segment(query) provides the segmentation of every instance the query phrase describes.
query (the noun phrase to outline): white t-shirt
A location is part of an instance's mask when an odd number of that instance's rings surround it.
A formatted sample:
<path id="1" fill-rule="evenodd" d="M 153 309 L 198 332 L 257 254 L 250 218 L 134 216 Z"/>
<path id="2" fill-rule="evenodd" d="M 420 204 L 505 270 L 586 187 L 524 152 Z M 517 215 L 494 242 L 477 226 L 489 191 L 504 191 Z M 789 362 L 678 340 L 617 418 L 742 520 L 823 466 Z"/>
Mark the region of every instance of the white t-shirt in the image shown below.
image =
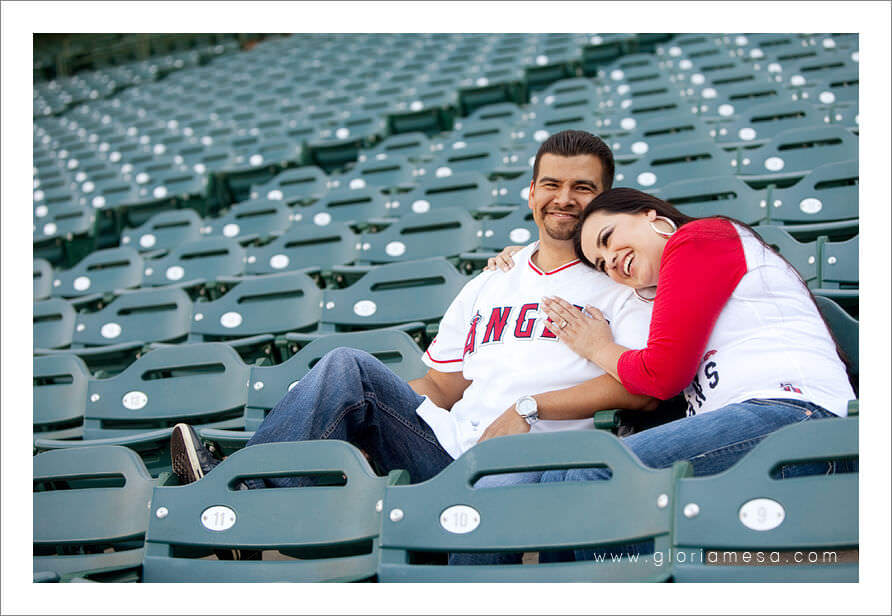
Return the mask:
<path id="1" fill-rule="evenodd" d="M 439 407 L 426 397 L 416 412 L 433 430 L 444 449 L 455 458 L 475 444 L 488 426 L 522 396 L 567 388 L 605 374 L 596 365 L 580 357 L 545 328 L 546 315 L 537 308 L 543 296 L 558 296 L 581 308 L 588 304 L 599 308 L 608 320 L 617 343 L 630 348 L 642 348 L 646 343 L 650 317 L 650 305 L 638 299 L 630 288 L 619 284 L 576 260 L 548 272 L 541 271 L 530 259 L 539 246 L 535 242 L 514 255 L 515 266 L 509 271 L 486 271 L 469 281 L 447 310 L 440 324 L 438 334 L 423 356 L 423 361 L 430 367 L 442 372 L 462 372 L 464 378 L 472 382 L 450 411 Z M 543 431 L 593 428 L 593 419 L 578 420 L 541 420 L 533 424 L 532 431 Z"/>

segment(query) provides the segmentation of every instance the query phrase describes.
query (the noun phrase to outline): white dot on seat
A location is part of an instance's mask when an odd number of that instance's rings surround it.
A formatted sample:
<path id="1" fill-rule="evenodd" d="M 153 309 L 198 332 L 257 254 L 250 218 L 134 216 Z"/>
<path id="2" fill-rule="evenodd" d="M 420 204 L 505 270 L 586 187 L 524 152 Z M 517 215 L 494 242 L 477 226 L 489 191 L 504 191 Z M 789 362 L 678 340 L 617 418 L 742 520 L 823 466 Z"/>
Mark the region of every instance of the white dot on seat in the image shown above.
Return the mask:
<path id="1" fill-rule="evenodd" d="M 815 214 L 821 211 L 823 205 L 821 200 L 816 198 L 810 197 L 809 198 L 803 199 L 800 203 L 800 208 L 804 213 L 811 214 Z"/>
<path id="2" fill-rule="evenodd" d="M 168 280 L 175 281 L 182 279 L 185 275 L 185 271 L 183 267 L 179 266 L 172 266 L 167 269 L 165 276 Z"/>
<path id="3" fill-rule="evenodd" d="M 775 156 L 776 157 L 770 157 L 766 160 L 764 164 L 766 169 L 773 172 L 779 171 L 783 169 L 785 164 L 783 159 Z"/>
<path id="4" fill-rule="evenodd" d="M 377 310 L 377 305 L 372 300 L 360 300 L 354 304 L 353 310 L 356 315 L 362 317 L 368 317 L 373 315 Z"/>
<path id="5" fill-rule="evenodd" d="M 639 175 L 637 179 L 638 183 L 642 186 L 649 187 L 654 185 L 657 181 L 657 177 L 654 173 L 650 172 L 644 172 Z"/>
<path id="6" fill-rule="evenodd" d="M 220 317 L 220 322 L 223 327 L 231 329 L 239 326 L 243 321 L 243 316 L 236 312 L 227 312 Z"/>
<path id="7" fill-rule="evenodd" d="M 392 241 L 385 246 L 385 251 L 388 256 L 395 257 L 399 257 L 405 254 L 407 249 L 405 243 L 398 241 Z"/>

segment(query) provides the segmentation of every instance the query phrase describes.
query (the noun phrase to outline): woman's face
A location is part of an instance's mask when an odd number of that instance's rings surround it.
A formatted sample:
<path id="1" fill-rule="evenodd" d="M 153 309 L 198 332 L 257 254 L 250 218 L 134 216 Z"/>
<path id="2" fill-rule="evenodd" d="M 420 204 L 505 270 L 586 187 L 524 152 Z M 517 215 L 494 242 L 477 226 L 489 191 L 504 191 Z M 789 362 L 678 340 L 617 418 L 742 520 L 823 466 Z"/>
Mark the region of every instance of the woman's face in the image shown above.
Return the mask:
<path id="1" fill-rule="evenodd" d="M 657 283 L 662 254 L 667 240 L 656 233 L 650 224 L 657 219 L 655 209 L 635 214 L 613 213 L 599 211 L 589 216 L 583 224 L 581 234 L 581 245 L 583 253 L 596 268 L 617 282 L 639 289 L 655 286 Z M 660 230 L 670 231 L 669 227 L 662 220 L 654 223 Z"/>

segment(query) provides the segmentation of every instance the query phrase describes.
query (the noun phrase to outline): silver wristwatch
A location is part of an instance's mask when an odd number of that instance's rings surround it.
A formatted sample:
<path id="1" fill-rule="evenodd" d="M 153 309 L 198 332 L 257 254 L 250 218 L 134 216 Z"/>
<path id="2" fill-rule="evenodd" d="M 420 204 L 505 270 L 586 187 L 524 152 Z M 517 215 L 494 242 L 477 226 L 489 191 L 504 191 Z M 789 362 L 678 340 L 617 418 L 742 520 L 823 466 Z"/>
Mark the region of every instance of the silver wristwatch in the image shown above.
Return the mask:
<path id="1" fill-rule="evenodd" d="M 526 395 L 518 399 L 515 404 L 515 408 L 518 413 L 530 426 L 539 420 L 537 401 L 532 396 Z"/>

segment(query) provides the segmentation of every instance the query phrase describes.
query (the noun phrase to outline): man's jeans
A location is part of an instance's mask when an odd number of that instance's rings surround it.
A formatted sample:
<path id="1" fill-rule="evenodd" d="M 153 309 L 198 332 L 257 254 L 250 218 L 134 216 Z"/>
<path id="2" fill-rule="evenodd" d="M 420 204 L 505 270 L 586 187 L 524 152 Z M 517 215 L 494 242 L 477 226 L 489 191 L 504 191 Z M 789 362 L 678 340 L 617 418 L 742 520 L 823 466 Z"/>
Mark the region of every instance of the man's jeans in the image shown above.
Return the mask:
<path id="1" fill-rule="evenodd" d="M 337 348 L 326 354 L 291 390 L 270 412 L 246 446 L 270 442 L 333 439 L 348 441 L 365 451 L 374 462 L 378 471 L 385 473 L 397 469 L 408 470 L 412 483 L 428 480 L 454 460 L 442 447 L 431 429 L 415 412 L 423 400 L 410 386 L 374 357 L 364 351 L 348 348 Z M 284 477 L 261 480 L 268 487 L 290 487 L 306 485 L 311 481 L 301 477 Z M 265 487 L 251 480 L 250 487 Z"/>
<path id="2" fill-rule="evenodd" d="M 623 441 L 645 466 L 653 468 L 667 468 L 677 461 L 687 460 L 692 463 L 694 476 L 716 474 L 730 467 L 771 432 L 790 424 L 837 416 L 812 403 L 786 399 L 755 399 L 726 406 L 715 411 L 670 422 L 626 437 Z M 604 469 L 593 468 L 507 474 L 487 476 L 477 482 L 476 487 L 496 487 L 526 483 L 587 480 L 602 480 L 609 477 Z M 779 476 L 786 478 L 796 476 L 822 474 L 852 470 L 852 463 L 823 462 L 785 467 L 780 470 Z M 455 554 L 450 559 L 450 564 L 512 564 L 521 562 L 521 554 L 497 553 Z M 621 547 L 620 552 L 647 551 L 647 546 L 637 544 Z M 593 559 L 592 550 L 577 551 L 576 559 Z M 546 524 L 560 521 L 542 521 Z"/>

